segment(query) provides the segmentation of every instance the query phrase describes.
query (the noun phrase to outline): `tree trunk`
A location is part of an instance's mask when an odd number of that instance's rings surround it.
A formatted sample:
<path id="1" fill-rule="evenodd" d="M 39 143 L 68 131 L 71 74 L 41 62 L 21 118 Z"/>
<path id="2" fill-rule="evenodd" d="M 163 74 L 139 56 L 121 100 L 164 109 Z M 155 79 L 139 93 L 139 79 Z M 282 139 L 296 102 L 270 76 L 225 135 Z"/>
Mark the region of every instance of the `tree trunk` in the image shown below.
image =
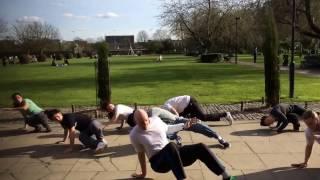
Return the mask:
<path id="1" fill-rule="evenodd" d="M 103 42 L 97 45 L 98 57 L 97 77 L 98 91 L 98 96 L 100 100 L 100 106 L 105 102 L 111 102 L 111 87 L 109 70 L 108 51 L 107 44 Z"/>
<path id="2" fill-rule="evenodd" d="M 265 8 L 265 22 L 264 35 L 265 35 L 263 47 L 264 57 L 264 64 L 265 86 L 265 93 L 267 106 L 273 106 L 277 104 L 279 104 L 280 90 L 280 82 L 279 78 L 280 74 L 279 68 L 278 49 L 278 38 L 277 29 L 274 17 L 272 8 L 267 5 Z"/>

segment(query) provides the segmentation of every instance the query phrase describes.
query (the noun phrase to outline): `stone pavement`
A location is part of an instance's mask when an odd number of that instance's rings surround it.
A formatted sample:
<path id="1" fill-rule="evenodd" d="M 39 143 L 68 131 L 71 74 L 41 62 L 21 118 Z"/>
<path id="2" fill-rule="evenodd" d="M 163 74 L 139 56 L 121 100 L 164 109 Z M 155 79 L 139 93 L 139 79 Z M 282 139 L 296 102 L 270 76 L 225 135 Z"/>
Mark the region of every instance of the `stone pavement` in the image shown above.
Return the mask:
<path id="1" fill-rule="evenodd" d="M 62 138 L 62 130 L 58 124 L 51 123 L 54 132 L 48 133 L 25 134 L 24 130 L 18 130 L 23 125 L 22 121 L 5 121 L 3 118 L 0 122 L 0 180 L 34 180 L 39 179 L 52 180 L 66 179 L 85 180 L 90 179 L 97 180 L 102 179 L 104 180 L 115 179 L 119 180 L 130 179 L 130 174 L 139 169 L 137 157 L 129 142 L 128 132 L 128 128 L 119 131 L 115 130 L 116 125 L 105 128 L 105 133 L 109 146 L 103 153 L 96 155 L 89 151 L 77 151 L 72 153 L 64 154 L 63 151 L 66 145 L 59 145 L 53 144 Z M 232 143 L 232 148 L 225 150 L 221 149 L 216 140 L 208 138 L 202 135 L 186 131 L 179 133 L 183 139 L 183 144 L 187 144 L 203 142 L 208 145 L 213 152 L 219 157 L 228 170 L 240 180 L 283 180 L 287 179 L 296 180 L 320 180 L 320 144 L 315 144 L 310 160 L 309 165 L 307 169 L 291 169 L 289 164 L 303 161 L 304 155 L 305 140 L 303 130 L 305 126 L 302 127 L 301 132 L 291 132 L 292 125 L 289 125 L 287 132 L 280 134 L 275 134 L 266 127 L 260 127 L 257 120 L 248 120 L 244 119 L 235 121 L 233 126 L 227 126 L 225 121 L 207 123 L 212 128 Z M 198 161 L 193 165 L 186 168 L 186 173 L 189 179 L 201 179 L 222 180 L 207 169 L 203 163 Z M 148 163 L 148 173 L 147 177 L 150 179 L 174 179 L 172 173 L 161 174 L 153 172 Z"/>

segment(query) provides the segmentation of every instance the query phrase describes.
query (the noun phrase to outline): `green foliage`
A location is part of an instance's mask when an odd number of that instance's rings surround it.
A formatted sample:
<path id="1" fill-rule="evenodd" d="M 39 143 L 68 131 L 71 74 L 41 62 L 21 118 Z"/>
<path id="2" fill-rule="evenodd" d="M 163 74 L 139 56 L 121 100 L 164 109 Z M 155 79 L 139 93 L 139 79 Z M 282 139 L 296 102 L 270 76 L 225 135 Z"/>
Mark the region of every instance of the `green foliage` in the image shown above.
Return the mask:
<path id="1" fill-rule="evenodd" d="M 32 59 L 31 55 L 26 54 L 22 54 L 24 55 L 19 56 L 19 60 L 20 64 L 26 64 L 30 63 Z"/>
<path id="2" fill-rule="evenodd" d="M 111 88 L 109 70 L 108 51 L 107 44 L 104 42 L 102 42 L 97 44 L 98 59 L 97 66 L 97 72 L 98 96 L 100 100 L 100 103 L 102 106 L 102 102 L 111 102 Z"/>
<path id="3" fill-rule="evenodd" d="M 265 11 L 265 26 L 264 31 L 265 37 L 263 45 L 264 59 L 265 89 L 265 93 L 267 105 L 273 106 L 274 105 L 278 104 L 280 99 L 280 82 L 279 78 L 280 74 L 279 63 L 278 52 L 279 44 L 276 24 L 275 21 L 272 8 L 267 5 L 266 4 Z"/>

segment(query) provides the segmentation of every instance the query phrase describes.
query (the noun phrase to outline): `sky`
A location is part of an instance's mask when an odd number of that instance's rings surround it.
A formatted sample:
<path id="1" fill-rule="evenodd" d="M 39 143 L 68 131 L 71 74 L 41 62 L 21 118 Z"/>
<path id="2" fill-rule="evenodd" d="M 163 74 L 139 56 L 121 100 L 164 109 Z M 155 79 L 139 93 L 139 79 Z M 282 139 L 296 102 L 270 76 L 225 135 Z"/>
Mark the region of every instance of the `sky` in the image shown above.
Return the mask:
<path id="1" fill-rule="evenodd" d="M 161 24 L 159 19 L 157 16 L 161 13 L 160 8 L 161 2 L 158 0 L 0 0 L 0 17 L 12 25 L 18 21 L 30 22 L 35 21 L 45 22 L 58 28 L 62 39 L 65 40 L 72 40 L 76 37 L 79 37 L 83 39 L 91 38 L 95 39 L 107 35 L 135 35 L 135 39 L 137 34 L 141 30 L 146 30 L 150 38 L 155 30 L 161 28 Z"/>

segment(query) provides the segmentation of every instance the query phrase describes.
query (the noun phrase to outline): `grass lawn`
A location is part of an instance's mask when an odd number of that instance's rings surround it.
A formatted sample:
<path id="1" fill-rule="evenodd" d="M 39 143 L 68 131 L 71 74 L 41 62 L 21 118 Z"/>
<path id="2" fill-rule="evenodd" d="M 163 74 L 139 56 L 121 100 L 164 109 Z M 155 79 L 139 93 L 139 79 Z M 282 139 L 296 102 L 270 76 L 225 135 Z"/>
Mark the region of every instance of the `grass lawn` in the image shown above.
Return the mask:
<path id="1" fill-rule="evenodd" d="M 166 56 L 165 54 L 163 63 L 155 63 L 156 56 L 143 56 L 139 57 L 125 56 L 112 56 L 111 62 L 112 97 L 113 103 L 119 103 L 132 104 L 136 102 L 139 104 L 162 104 L 167 98 L 178 95 L 188 94 L 196 97 L 202 103 L 225 103 L 238 102 L 242 100 L 247 100 L 260 99 L 264 94 L 264 83 L 263 70 L 258 68 L 224 63 L 213 64 L 197 63 L 193 57 L 179 56 Z M 72 104 L 79 105 L 94 105 L 96 101 L 95 94 L 96 93 L 94 77 L 94 69 L 93 64 L 94 60 L 84 58 L 70 60 L 70 66 L 66 67 L 54 67 L 50 66 L 50 62 L 38 63 L 23 65 L 9 65 L 6 67 L 0 67 L 0 74 L 1 78 L 0 85 L 0 106 L 10 106 L 10 95 L 17 91 L 32 99 L 42 106 L 61 107 L 67 107 Z M 320 94 L 317 89 L 320 89 L 320 80 L 317 78 L 313 78 L 300 75 L 296 75 L 296 89 L 295 93 L 297 101 L 310 100 L 320 100 Z M 288 97 L 288 74 L 282 74 L 281 79 L 281 93 L 282 97 Z"/>
<path id="2" fill-rule="evenodd" d="M 238 56 L 238 60 L 241 61 L 245 62 L 249 62 L 253 63 L 253 55 L 247 54 L 241 54 L 239 55 Z M 296 66 L 297 67 L 299 67 L 302 59 L 304 58 L 302 57 L 301 59 L 300 56 L 295 56 L 294 59 Z M 263 55 L 258 55 L 257 57 L 257 61 L 258 65 L 259 63 L 263 64 L 264 63 L 264 59 Z M 282 65 L 283 61 L 283 59 L 282 54 L 279 56 L 280 60 L 280 65 Z M 289 54 L 289 64 L 291 60 L 291 57 Z"/>

